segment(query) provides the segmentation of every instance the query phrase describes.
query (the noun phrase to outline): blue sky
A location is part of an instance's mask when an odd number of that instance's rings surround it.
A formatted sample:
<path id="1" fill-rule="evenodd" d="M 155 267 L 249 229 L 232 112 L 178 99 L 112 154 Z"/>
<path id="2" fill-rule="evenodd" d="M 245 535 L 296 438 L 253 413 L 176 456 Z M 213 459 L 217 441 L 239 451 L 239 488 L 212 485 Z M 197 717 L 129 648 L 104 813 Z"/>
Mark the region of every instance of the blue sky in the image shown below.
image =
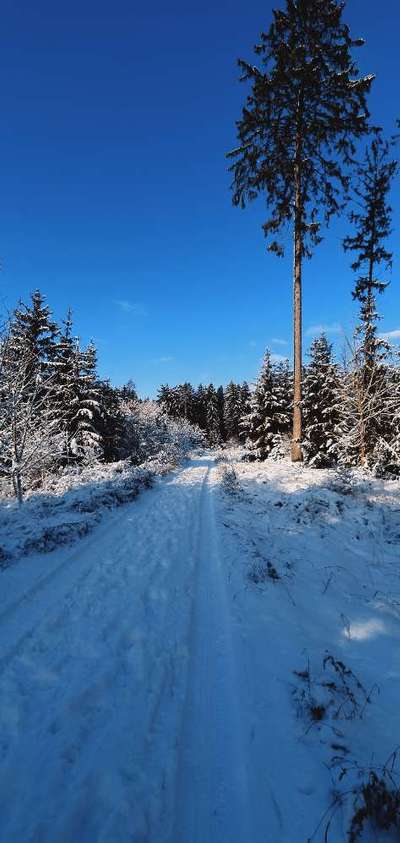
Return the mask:
<path id="1" fill-rule="evenodd" d="M 60 319 L 71 304 L 77 331 L 86 342 L 92 336 L 99 346 L 100 372 L 119 384 L 132 377 L 141 394 L 154 394 L 160 382 L 254 379 L 266 344 L 279 354 L 291 353 L 291 251 L 283 261 L 267 254 L 261 228 L 264 216 L 262 200 L 243 212 L 232 207 L 225 152 L 236 145 L 235 121 L 239 116 L 246 88 L 238 83 L 237 56 L 250 58 L 260 30 L 269 26 L 272 6 L 280 3 L 215 0 L 139 3 L 126 0 L 71 0 L 67 2 L 4 0 L 2 11 L 0 63 L 2 75 L 0 153 L 0 300 L 8 308 L 39 286 Z M 378 75 L 370 102 L 375 120 L 391 131 L 400 112 L 398 103 L 400 7 L 397 0 L 382 0 L 378 10 L 373 0 L 348 0 L 346 17 L 354 36 L 364 35 L 368 44 L 356 53 L 362 71 Z M 354 309 L 350 293 L 353 281 L 348 258 L 341 252 L 342 227 L 333 224 L 304 273 L 304 323 L 307 343 L 315 326 L 327 326 L 333 340 L 341 342 L 340 330 L 351 331 Z M 391 285 L 378 305 L 385 316 L 381 330 L 400 331 L 400 267 L 395 260 Z M 398 242 L 399 184 L 391 199 L 395 210 L 393 248 Z"/>

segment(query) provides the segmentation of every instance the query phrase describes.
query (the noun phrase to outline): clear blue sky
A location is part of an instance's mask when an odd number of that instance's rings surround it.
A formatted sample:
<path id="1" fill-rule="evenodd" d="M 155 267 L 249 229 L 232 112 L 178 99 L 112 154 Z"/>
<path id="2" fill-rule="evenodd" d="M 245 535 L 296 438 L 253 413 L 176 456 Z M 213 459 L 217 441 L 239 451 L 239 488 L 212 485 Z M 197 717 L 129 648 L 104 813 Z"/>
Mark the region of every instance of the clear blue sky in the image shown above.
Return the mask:
<path id="1" fill-rule="evenodd" d="M 134 0 L 61 0 L 4 0 L 2 7 L 1 48 L 0 217 L 0 300 L 9 307 L 39 286 L 60 318 L 70 304 L 75 314 L 76 330 L 86 342 L 92 336 L 99 346 L 100 372 L 119 384 L 132 377 L 142 394 L 154 394 L 160 382 L 241 380 L 255 377 L 264 346 L 270 344 L 275 354 L 291 353 L 291 252 L 283 261 L 266 254 L 261 226 L 264 217 L 262 201 L 244 212 L 232 207 L 225 152 L 236 145 L 234 122 L 240 114 L 246 88 L 238 83 L 237 56 L 250 58 L 260 30 L 269 26 L 273 2 L 210 0 L 139 3 Z M 354 36 L 364 35 L 368 44 L 356 53 L 362 71 L 377 73 L 371 104 L 374 118 L 391 131 L 400 112 L 398 92 L 400 77 L 400 8 L 398 0 L 349 0 L 346 16 Z M 306 331 L 316 325 L 330 326 L 336 341 L 340 325 L 350 331 L 354 312 L 350 294 L 352 279 L 348 258 L 341 253 L 341 229 L 333 225 L 312 262 L 305 265 L 304 322 Z M 395 261 L 391 286 L 379 303 L 385 314 L 382 330 L 400 330 L 400 261 Z M 393 245 L 399 244 L 399 184 L 392 199 L 395 210 Z"/>

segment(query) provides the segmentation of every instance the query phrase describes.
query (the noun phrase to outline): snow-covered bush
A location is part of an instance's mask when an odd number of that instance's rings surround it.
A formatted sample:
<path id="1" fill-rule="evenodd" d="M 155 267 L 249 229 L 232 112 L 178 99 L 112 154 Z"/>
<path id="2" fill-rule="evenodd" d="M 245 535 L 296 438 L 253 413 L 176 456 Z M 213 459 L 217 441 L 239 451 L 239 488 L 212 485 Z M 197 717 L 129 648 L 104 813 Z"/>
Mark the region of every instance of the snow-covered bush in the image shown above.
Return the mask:
<path id="1" fill-rule="evenodd" d="M 156 458 L 167 463 L 176 463 L 186 455 L 191 448 L 205 445 L 205 438 L 203 432 L 185 419 L 171 418 L 156 401 L 147 400 L 143 402 L 133 401 L 121 406 L 124 418 L 123 453 L 124 458 L 129 457 L 133 465 L 140 465 L 146 461 Z"/>

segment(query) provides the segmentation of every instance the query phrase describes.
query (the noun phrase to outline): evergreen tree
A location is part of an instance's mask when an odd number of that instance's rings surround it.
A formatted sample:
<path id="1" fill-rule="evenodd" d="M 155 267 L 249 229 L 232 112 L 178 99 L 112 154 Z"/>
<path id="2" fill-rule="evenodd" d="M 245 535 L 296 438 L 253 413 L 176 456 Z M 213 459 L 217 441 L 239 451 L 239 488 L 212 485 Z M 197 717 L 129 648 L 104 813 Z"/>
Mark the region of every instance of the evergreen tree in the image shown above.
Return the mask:
<path id="1" fill-rule="evenodd" d="M 238 422 L 238 437 L 240 442 L 245 442 L 246 434 L 244 428 L 243 420 L 246 419 L 250 411 L 250 407 L 251 393 L 250 388 L 247 382 L 243 382 L 239 388 L 239 400 L 240 414 Z"/>
<path id="2" fill-rule="evenodd" d="M 77 409 L 73 419 L 73 431 L 71 441 L 71 450 L 75 457 L 79 459 L 101 457 L 103 450 L 102 432 L 103 422 L 102 418 L 103 412 L 100 401 L 100 392 L 97 377 L 97 353 L 94 345 L 91 341 L 86 350 L 82 351 L 77 343 L 75 350 L 75 366 L 77 389 Z"/>
<path id="3" fill-rule="evenodd" d="M 121 401 L 134 401 L 134 402 L 138 401 L 138 398 L 134 382 L 130 379 L 125 385 L 123 385 L 119 391 Z M 168 389 L 168 387 L 161 386 L 160 391 L 160 395 L 163 388 Z M 160 401 L 160 396 L 158 400 Z"/>
<path id="4" fill-rule="evenodd" d="M 312 342 L 309 354 L 309 363 L 305 369 L 304 382 L 303 412 L 304 424 L 304 451 L 307 462 L 315 468 L 325 468 L 333 465 L 337 462 L 338 412 L 338 372 L 332 358 L 332 345 L 328 343 L 326 336 L 323 334 Z"/>
<path id="5" fill-rule="evenodd" d="M 105 462 L 110 462 L 121 459 L 122 451 L 122 444 L 124 429 L 124 417 L 121 411 L 121 400 L 120 391 L 113 387 L 109 380 L 99 381 L 98 387 L 99 389 L 99 404 L 101 408 L 100 421 L 100 432 L 103 451 L 103 455 Z"/>
<path id="6" fill-rule="evenodd" d="M 256 459 L 265 460 L 273 450 L 276 454 L 283 455 L 282 438 L 288 433 L 290 425 L 291 393 L 290 375 L 288 363 L 273 363 L 268 349 L 265 354 L 260 374 L 250 398 L 249 411 L 242 420 L 241 427 L 245 437 L 245 444 Z"/>
<path id="7" fill-rule="evenodd" d="M 217 390 L 217 403 L 218 409 L 219 429 L 220 439 L 222 442 L 226 441 L 226 434 L 224 418 L 224 390 L 221 385 Z"/>
<path id="8" fill-rule="evenodd" d="M 242 421 L 242 427 L 246 446 L 255 459 L 263 460 L 267 458 L 274 444 L 274 440 L 270 420 L 272 405 L 273 379 L 270 353 L 267 349 L 265 354 L 260 374 L 256 383 L 253 393 L 251 394 L 249 412 Z"/>
<path id="9" fill-rule="evenodd" d="M 35 347 L 31 344 L 30 325 L 26 329 L 27 341 L 21 331 L 16 340 L 15 324 L 13 320 L 2 338 L 0 348 L 0 475 L 8 477 L 12 483 L 18 502 L 22 503 L 25 488 L 39 485 L 43 479 L 44 473 L 53 470 L 63 446 L 63 438 L 59 423 L 62 411 L 53 376 L 45 367 L 46 360 L 35 357 Z"/>
<path id="10" fill-rule="evenodd" d="M 224 397 L 224 424 L 227 440 L 238 440 L 239 436 L 239 427 L 241 419 L 244 414 L 242 402 L 242 395 L 240 386 L 231 381 L 226 387 Z"/>
<path id="11" fill-rule="evenodd" d="M 73 421 L 78 407 L 78 393 L 79 377 L 76 365 L 76 340 L 72 335 L 73 323 L 70 308 L 59 332 L 58 342 L 52 350 L 52 365 L 54 386 L 59 400 L 54 408 L 54 416 L 58 421 L 58 427 L 64 434 L 64 445 L 60 455 L 60 462 L 68 461 L 70 457 L 70 443 L 74 430 L 74 425 Z"/>
<path id="12" fill-rule="evenodd" d="M 198 425 L 201 430 L 205 431 L 207 427 L 207 391 L 201 383 L 197 389 L 195 394 L 194 403 L 195 408 L 194 417 L 194 423 Z"/>
<path id="13" fill-rule="evenodd" d="M 194 392 L 193 388 L 191 384 L 186 382 L 178 388 L 179 392 L 179 417 L 184 418 L 191 421 L 193 420 L 194 402 Z"/>
<path id="14" fill-rule="evenodd" d="M 359 460 L 363 465 L 373 451 L 380 436 L 384 435 L 383 414 L 378 413 L 378 403 L 375 412 L 372 406 L 374 399 L 380 404 L 386 377 L 386 364 L 389 348 L 388 344 L 377 335 L 377 322 L 379 318 L 376 306 L 376 294 L 382 294 L 388 283 L 377 275 L 381 266 L 390 267 L 392 262 L 392 254 L 384 244 L 391 231 L 391 208 L 388 202 L 388 194 L 397 169 L 397 162 L 390 158 L 390 144 L 383 139 L 379 130 L 365 153 L 364 161 L 358 166 L 358 183 L 354 190 L 357 204 L 356 209 L 351 211 L 350 220 L 354 228 L 354 234 L 347 236 L 343 244 L 345 249 L 357 253 L 351 268 L 358 273 L 352 298 L 360 302 L 360 322 L 356 330 L 356 363 L 359 399 L 365 407 L 365 419 L 360 421 L 363 432 L 360 442 Z"/>
<path id="15" fill-rule="evenodd" d="M 255 47 L 256 54 L 261 57 L 262 69 L 240 59 L 241 80 L 251 83 L 252 89 L 237 125 L 240 146 L 227 155 L 234 160 L 233 203 L 242 207 L 265 192 L 270 214 L 263 227 L 270 251 L 282 256 L 284 247 L 275 237 L 290 222 L 293 227 L 294 251 L 294 390 L 292 460 L 301 461 L 302 422 L 301 417 L 302 382 L 301 304 L 302 292 L 302 259 L 312 255 L 312 247 L 319 243 L 321 225 L 342 209 L 341 194 L 348 189 L 347 166 L 353 157 L 355 141 L 368 131 L 368 112 L 365 100 L 374 76 L 357 79 L 357 69 L 351 54 L 352 47 L 363 45 L 363 40 L 353 40 L 342 18 L 344 3 L 337 0 L 286 0 L 285 11 L 274 11 L 274 20 L 267 33 L 261 33 L 261 43 Z"/>
<path id="16" fill-rule="evenodd" d="M 396 478 L 400 476 L 400 367 L 391 363 L 386 368 L 386 388 L 380 414 L 381 425 L 384 429 L 384 434 L 379 436 L 372 453 L 369 458 L 368 463 L 375 476 Z"/>
<path id="17" fill-rule="evenodd" d="M 9 344 L 9 354 L 25 359 L 26 370 L 25 377 L 27 383 L 32 383 L 35 375 L 39 375 L 49 371 L 55 357 L 56 339 L 59 332 L 58 326 L 52 318 L 52 313 L 40 291 L 36 290 L 31 296 L 31 304 L 27 305 L 21 302 L 14 312 L 11 320 Z"/>
<path id="18" fill-rule="evenodd" d="M 157 398 L 158 403 L 162 406 L 162 408 L 168 415 L 172 416 L 174 415 L 175 403 L 173 391 L 167 384 L 164 384 L 160 387 Z"/>
<path id="19" fill-rule="evenodd" d="M 209 384 L 206 391 L 206 430 L 209 443 L 214 446 L 220 444 L 221 440 L 219 410 L 217 393 L 213 384 Z"/>
<path id="20" fill-rule="evenodd" d="M 278 361 L 273 363 L 273 387 L 275 402 L 274 416 L 277 429 L 283 435 L 287 435 L 290 431 L 292 410 L 293 406 L 293 381 L 288 360 Z"/>

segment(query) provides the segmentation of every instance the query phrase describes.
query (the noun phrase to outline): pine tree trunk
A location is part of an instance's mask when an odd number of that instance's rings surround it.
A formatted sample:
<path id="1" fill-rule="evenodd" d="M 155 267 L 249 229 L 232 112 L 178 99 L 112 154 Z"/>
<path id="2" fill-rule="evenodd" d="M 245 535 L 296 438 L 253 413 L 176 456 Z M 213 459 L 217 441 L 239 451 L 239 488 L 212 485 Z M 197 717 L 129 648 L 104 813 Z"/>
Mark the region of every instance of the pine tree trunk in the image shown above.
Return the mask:
<path id="1" fill-rule="evenodd" d="M 294 260 L 293 293 L 294 329 L 294 394 L 293 417 L 293 435 L 291 451 L 292 462 L 302 462 L 302 450 L 301 446 L 302 434 L 302 410 L 301 406 L 302 396 L 302 216 L 301 173 L 301 143 L 300 132 L 298 132 L 296 142 L 295 179 L 295 210 L 294 233 Z"/>

